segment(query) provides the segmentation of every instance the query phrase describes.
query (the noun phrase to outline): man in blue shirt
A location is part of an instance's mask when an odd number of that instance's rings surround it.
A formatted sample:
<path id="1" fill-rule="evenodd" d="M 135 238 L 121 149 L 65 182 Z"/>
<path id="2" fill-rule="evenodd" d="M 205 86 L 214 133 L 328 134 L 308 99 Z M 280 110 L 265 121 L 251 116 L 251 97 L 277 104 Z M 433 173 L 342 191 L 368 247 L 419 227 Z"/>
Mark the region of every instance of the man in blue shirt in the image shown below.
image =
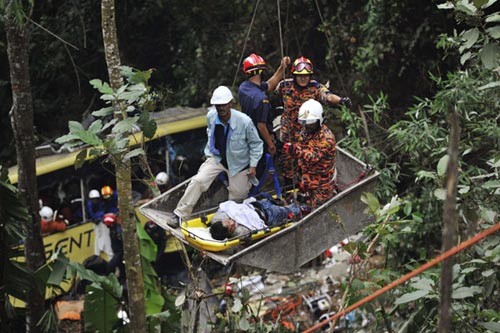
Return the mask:
<path id="1" fill-rule="evenodd" d="M 276 148 L 273 135 L 273 117 L 271 105 L 266 93 L 274 91 L 284 72 L 290 61 L 290 57 L 283 57 L 280 66 L 271 78 L 267 81 L 263 81 L 262 76 L 263 72 L 267 70 L 267 66 L 263 58 L 253 53 L 243 61 L 243 71 L 248 78 L 239 86 L 238 95 L 239 101 L 243 112 L 249 116 L 258 130 L 260 138 L 264 141 L 264 151 L 267 151 L 273 157 L 276 153 Z M 260 177 L 264 170 L 265 166 L 265 156 L 263 155 L 257 167 L 257 177 Z"/>
<path id="2" fill-rule="evenodd" d="M 208 140 L 204 151 L 207 159 L 200 167 L 197 174 L 192 178 L 183 196 L 178 203 L 174 213 L 181 218 L 190 214 L 202 193 L 207 190 L 220 172 L 226 172 L 228 176 L 228 184 L 229 200 L 238 200 L 245 199 L 251 186 L 249 180 L 256 176 L 256 167 L 263 153 L 263 144 L 251 119 L 243 113 L 231 108 L 233 99 L 230 89 L 224 86 L 220 86 L 214 90 L 210 103 L 215 106 L 210 109 L 207 115 L 207 132 Z"/>

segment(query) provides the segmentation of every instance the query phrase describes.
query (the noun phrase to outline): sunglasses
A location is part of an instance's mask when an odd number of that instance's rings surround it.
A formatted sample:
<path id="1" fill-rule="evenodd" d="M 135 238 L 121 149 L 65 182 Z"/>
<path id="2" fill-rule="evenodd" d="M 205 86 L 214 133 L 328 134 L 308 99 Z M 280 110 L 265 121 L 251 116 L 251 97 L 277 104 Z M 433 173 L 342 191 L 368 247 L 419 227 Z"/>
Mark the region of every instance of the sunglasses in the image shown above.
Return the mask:
<path id="1" fill-rule="evenodd" d="M 307 71 L 312 72 L 312 68 L 311 64 L 305 62 L 301 62 L 296 66 L 295 71 L 300 72 L 304 70 L 305 69 Z"/>

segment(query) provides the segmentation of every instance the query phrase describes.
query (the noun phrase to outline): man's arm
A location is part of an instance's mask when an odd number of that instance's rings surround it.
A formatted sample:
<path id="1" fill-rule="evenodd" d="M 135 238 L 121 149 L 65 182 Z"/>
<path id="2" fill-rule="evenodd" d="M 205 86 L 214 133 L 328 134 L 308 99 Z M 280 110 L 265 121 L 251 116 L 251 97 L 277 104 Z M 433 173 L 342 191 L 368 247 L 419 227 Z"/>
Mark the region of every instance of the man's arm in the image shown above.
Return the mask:
<path id="1" fill-rule="evenodd" d="M 266 143 L 268 147 L 268 150 L 272 157 L 273 156 L 274 156 L 276 152 L 276 148 L 273 141 L 272 137 L 267 127 L 267 124 L 263 122 L 259 122 L 257 125 L 257 128 L 263 139 Z"/>
<path id="2" fill-rule="evenodd" d="M 259 161 L 263 154 L 263 143 L 258 134 L 257 130 L 254 125 L 250 118 L 248 118 L 248 122 L 246 128 L 246 139 L 249 147 L 250 163 L 250 169 L 255 169 Z"/>
<path id="3" fill-rule="evenodd" d="M 271 92 L 275 90 L 277 85 L 282 78 L 283 80 L 283 75 L 284 71 L 290 63 L 290 57 L 286 56 L 282 58 L 280 65 L 276 71 L 273 75 L 267 82 L 268 85 L 267 92 Z"/>

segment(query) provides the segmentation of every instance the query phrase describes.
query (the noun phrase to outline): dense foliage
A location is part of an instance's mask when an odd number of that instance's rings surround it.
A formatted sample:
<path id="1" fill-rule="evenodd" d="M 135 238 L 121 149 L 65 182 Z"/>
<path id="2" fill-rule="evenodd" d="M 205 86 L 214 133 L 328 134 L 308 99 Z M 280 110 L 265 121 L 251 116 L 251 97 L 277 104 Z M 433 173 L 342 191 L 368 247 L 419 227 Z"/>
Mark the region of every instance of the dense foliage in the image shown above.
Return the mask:
<path id="1" fill-rule="evenodd" d="M 282 50 L 293 58 L 302 55 L 309 57 L 316 66 L 316 78 L 323 82 L 330 81 L 332 90 L 341 95 L 349 95 L 359 106 L 368 101 L 368 96 L 384 91 L 389 94 L 393 109 L 405 109 L 414 95 L 427 97 L 435 86 L 427 78 L 427 71 L 443 66 L 442 55 L 436 52 L 434 45 L 440 33 L 451 30 L 451 16 L 435 9 L 435 1 L 369 1 L 366 5 L 350 1 L 291 1 L 281 4 L 279 21 L 276 2 L 239 0 L 227 7 L 227 1 L 147 1 L 117 1 L 117 25 L 123 64 L 141 69 L 153 69 L 151 83 L 161 97 L 158 108 L 180 104 L 186 106 L 199 106 L 207 101 L 212 89 L 221 84 L 229 85 L 238 84 L 244 79 L 239 66 L 240 57 L 254 51 L 261 54 L 273 70 L 278 66 Z M 98 95 L 87 82 L 93 78 L 107 81 L 100 23 L 99 1 L 64 1 L 54 0 L 36 2 L 32 17 L 31 34 L 30 67 L 35 109 L 35 133 L 40 144 L 65 132 L 69 120 L 81 120 L 100 107 Z M 10 104 L 9 81 L 4 34 L 0 34 L 0 127 L 6 130 L 0 133 L 2 142 L 12 142 L 8 116 Z M 13 161 L 13 145 L 3 145 L 0 150 L 0 159 Z"/>
<path id="2" fill-rule="evenodd" d="M 459 111 L 461 128 L 458 194 L 459 238 L 463 240 L 498 222 L 500 186 L 500 132 L 499 128 L 500 88 L 500 14 L 495 8 L 496 0 L 454 1 L 439 5 L 438 1 L 398 1 L 370 0 L 362 3 L 344 0 L 291 1 L 281 4 L 280 21 L 275 2 L 238 0 L 228 6 L 226 1 L 122 1 L 117 5 L 119 34 L 124 64 L 143 69 L 152 68 L 151 82 L 160 98 L 158 108 L 178 104 L 196 106 L 206 103 L 212 89 L 219 84 L 239 84 L 243 79 L 239 67 L 240 57 L 254 51 L 261 54 L 272 68 L 277 67 L 282 51 L 293 58 L 302 55 L 311 58 L 316 66 L 316 78 L 323 82 L 329 81 L 333 92 L 351 97 L 355 103 L 353 110 L 331 113 L 329 118 L 342 123 L 345 133 L 338 133 L 339 143 L 381 171 L 378 199 L 369 199 L 372 212 L 383 225 L 374 225 L 367 231 L 381 234 L 380 241 L 387 255 L 386 269 L 371 272 L 372 281 L 352 283 L 348 302 L 352 303 L 395 278 L 429 260 L 439 252 L 445 183 L 450 111 Z M 98 3 L 85 0 L 77 2 L 55 0 L 36 3 L 33 20 L 45 28 L 32 24 L 31 72 L 34 91 L 37 133 L 40 142 L 65 132 L 68 120 L 80 121 L 92 111 L 103 106 L 87 81 L 97 78 L 107 81 L 102 45 Z M 498 237 L 492 237 L 458 255 L 455 269 L 453 314 L 455 332 L 486 331 L 500 332 L 499 321 L 500 242 Z M 402 332 L 436 332 L 439 295 L 439 271 L 434 268 L 368 306 L 380 317 L 376 324 L 382 330 L 388 321 Z M 5 41 L 0 40 L 0 127 L 8 129 L 9 87 L 5 56 Z M 248 313 L 244 300 L 239 306 L 238 318 L 227 326 L 236 331 L 242 317 L 246 329 Z M 0 152 L 1 159 L 12 158 L 12 145 L 3 145 Z M 13 142 L 8 131 L 1 131 L 1 142 Z M 261 324 L 254 329 L 265 332 L 274 329 Z M 257 5 L 255 21 L 251 18 Z M 391 202 L 387 207 L 378 202 Z"/>

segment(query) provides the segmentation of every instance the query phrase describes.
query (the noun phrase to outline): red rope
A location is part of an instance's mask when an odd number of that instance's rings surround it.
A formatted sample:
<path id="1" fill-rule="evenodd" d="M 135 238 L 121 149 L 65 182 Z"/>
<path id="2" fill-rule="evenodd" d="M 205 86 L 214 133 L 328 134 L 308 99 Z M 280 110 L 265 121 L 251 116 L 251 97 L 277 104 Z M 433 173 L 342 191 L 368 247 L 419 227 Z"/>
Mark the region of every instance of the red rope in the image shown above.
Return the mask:
<path id="1" fill-rule="evenodd" d="M 354 184 L 358 183 L 360 181 L 367 175 L 367 171 L 366 170 L 362 172 L 361 172 L 357 179 L 353 181 L 342 185 L 338 185 L 337 188 L 338 188 L 339 192 L 344 190 L 345 188 L 349 187 Z"/>
<path id="2" fill-rule="evenodd" d="M 453 255 L 474 244 L 492 234 L 500 230 L 500 223 L 497 224 L 477 234 L 472 238 L 464 242 L 449 250 L 423 265 L 393 282 L 389 284 L 345 309 L 337 313 L 325 320 L 317 324 L 302 332 L 303 333 L 310 333 L 332 321 L 341 317 L 361 306 L 369 302 L 388 291 L 405 282 L 415 276 L 432 267 Z"/>

